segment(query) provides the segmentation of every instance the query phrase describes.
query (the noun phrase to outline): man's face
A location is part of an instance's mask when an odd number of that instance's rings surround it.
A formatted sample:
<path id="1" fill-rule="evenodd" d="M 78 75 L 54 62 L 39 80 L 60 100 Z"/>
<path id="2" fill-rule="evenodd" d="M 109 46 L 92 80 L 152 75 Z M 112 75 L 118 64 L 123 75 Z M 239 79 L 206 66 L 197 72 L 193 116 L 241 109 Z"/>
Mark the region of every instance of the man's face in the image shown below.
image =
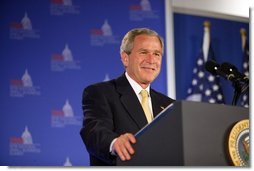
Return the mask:
<path id="1" fill-rule="evenodd" d="M 162 48 L 159 39 L 155 36 L 140 35 L 135 37 L 134 42 L 134 46 L 130 54 L 122 53 L 121 57 L 123 63 L 126 68 L 126 70 L 130 77 L 135 80 L 138 84 L 145 88 L 157 77 L 159 73 L 161 68 L 162 54 Z"/>

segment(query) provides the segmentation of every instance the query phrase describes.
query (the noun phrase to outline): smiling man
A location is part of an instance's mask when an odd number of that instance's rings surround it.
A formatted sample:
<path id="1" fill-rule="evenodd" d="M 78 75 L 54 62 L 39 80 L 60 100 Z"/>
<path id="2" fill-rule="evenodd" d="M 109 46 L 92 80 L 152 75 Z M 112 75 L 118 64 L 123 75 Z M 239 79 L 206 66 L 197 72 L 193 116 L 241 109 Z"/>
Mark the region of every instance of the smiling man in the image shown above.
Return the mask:
<path id="1" fill-rule="evenodd" d="M 134 134 L 147 124 L 149 124 L 156 115 L 164 108 L 173 102 L 174 100 L 150 88 L 150 85 L 156 78 L 160 72 L 164 46 L 163 40 L 155 31 L 145 28 L 138 28 L 129 31 L 124 37 L 120 49 L 121 59 L 125 69 L 125 73 L 118 78 L 108 81 L 91 85 L 84 89 L 82 103 L 82 105 L 84 116 L 83 126 L 80 132 L 81 136 L 90 155 L 90 165 L 115 165 L 117 154 L 122 161 L 131 160 L 131 156 L 136 154 L 131 144 L 137 143 Z"/>

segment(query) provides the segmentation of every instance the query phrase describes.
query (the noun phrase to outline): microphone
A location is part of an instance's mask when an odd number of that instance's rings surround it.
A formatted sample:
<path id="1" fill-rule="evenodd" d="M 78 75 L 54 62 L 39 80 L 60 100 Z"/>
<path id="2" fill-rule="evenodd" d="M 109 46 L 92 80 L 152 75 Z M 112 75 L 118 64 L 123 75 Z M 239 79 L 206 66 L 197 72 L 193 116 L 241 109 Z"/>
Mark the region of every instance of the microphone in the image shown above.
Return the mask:
<path id="1" fill-rule="evenodd" d="M 238 80 L 245 81 L 243 82 L 248 82 L 249 80 L 249 78 L 245 75 L 239 72 L 237 68 L 232 64 L 225 62 L 221 64 L 221 70 L 224 70 L 222 71 L 228 74 L 233 74 L 236 78 Z"/>
<path id="2" fill-rule="evenodd" d="M 225 62 L 220 65 L 215 62 L 216 61 L 210 60 L 208 61 L 207 61 L 205 65 L 205 69 L 214 75 L 219 75 L 231 81 L 233 86 L 235 90 L 234 92 L 234 96 L 232 102 L 233 105 L 236 105 L 239 97 L 244 93 L 247 93 L 245 92 L 249 91 L 249 80 L 247 76 L 239 72 L 235 66 L 229 63 Z"/>
<path id="3" fill-rule="evenodd" d="M 233 81 L 237 80 L 236 79 L 234 74 L 230 72 L 228 72 L 228 68 L 223 68 L 217 63 L 213 60 L 208 60 L 210 61 L 207 61 L 205 65 L 205 69 L 211 73 L 212 74 L 216 76 L 217 75 L 219 75 L 223 77 L 228 80 Z"/>
<path id="4" fill-rule="evenodd" d="M 217 72 L 220 67 L 220 65 L 215 62 L 216 61 L 210 60 L 208 61 L 207 61 L 205 65 L 205 69 L 214 75 L 217 75 Z"/>

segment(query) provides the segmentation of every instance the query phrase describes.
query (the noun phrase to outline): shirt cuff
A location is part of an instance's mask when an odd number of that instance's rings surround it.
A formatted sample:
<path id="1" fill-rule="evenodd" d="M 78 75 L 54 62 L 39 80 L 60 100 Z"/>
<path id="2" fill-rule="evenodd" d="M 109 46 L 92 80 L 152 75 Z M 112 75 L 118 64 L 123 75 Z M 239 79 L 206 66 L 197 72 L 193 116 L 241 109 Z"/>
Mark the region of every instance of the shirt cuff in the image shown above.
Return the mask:
<path id="1" fill-rule="evenodd" d="M 116 137 L 115 140 L 114 138 L 112 142 L 111 142 L 109 151 L 111 154 L 116 156 L 115 150 L 114 152 L 113 149 L 112 150 L 114 142 L 118 139 Z"/>

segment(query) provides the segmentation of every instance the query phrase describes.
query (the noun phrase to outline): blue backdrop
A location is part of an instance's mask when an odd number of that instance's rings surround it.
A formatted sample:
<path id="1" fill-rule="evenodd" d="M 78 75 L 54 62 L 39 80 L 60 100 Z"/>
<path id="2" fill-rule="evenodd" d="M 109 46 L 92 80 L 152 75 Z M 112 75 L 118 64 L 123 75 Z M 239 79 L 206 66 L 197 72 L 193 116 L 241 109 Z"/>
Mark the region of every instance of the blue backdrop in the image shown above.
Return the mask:
<path id="1" fill-rule="evenodd" d="M 155 30 L 165 38 L 165 21 L 164 0 L 123 0 L 119 1 L 111 0 L 50 0 L 44 1 L 20 0 L 3 0 L 0 6 L 0 40 L 1 44 L 0 53 L 1 60 L 0 67 L 0 102 L 0 152 L 0 165 L 17 166 L 89 166 L 88 154 L 79 134 L 82 123 L 81 99 L 83 88 L 90 84 L 114 78 L 122 74 L 124 69 L 120 60 L 119 50 L 121 39 L 128 30 L 135 27 L 148 27 Z M 185 99 L 188 87 L 191 81 L 191 72 L 200 49 L 203 33 L 203 21 L 209 19 L 212 25 L 212 36 L 215 46 L 215 53 L 219 62 L 230 61 L 240 68 L 242 63 L 241 44 L 239 30 L 242 26 L 248 30 L 248 23 L 239 22 L 179 14 L 174 14 L 176 77 L 176 94 L 178 100 Z M 162 72 L 151 87 L 167 95 L 166 78 L 166 62 L 167 54 L 164 54 Z M 225 97 L 230 104 L 232 89 L 225 81 L 224 85 Z"/>

